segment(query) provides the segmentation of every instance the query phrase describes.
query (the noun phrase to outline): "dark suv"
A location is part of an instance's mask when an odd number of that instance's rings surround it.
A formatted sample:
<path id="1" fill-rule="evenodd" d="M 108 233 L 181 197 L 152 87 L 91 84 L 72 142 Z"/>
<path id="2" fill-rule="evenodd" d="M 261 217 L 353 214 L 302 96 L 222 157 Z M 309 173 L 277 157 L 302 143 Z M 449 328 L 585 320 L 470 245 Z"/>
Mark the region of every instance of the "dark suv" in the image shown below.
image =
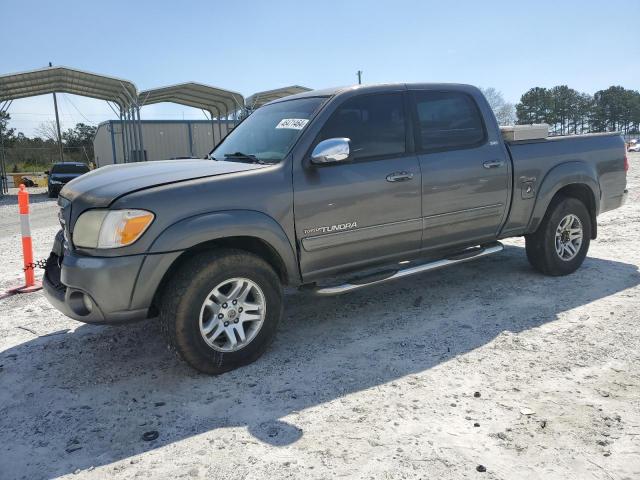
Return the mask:
<path id="1" fill-rule="evenodd" d="M 65 184 L 89 171 L 88 165 L 78 162 L 62 162 L 54 164 L 51 170 L 44 173 L 48 175 L 48 194 L 50 198 L 56 197 Z"/>

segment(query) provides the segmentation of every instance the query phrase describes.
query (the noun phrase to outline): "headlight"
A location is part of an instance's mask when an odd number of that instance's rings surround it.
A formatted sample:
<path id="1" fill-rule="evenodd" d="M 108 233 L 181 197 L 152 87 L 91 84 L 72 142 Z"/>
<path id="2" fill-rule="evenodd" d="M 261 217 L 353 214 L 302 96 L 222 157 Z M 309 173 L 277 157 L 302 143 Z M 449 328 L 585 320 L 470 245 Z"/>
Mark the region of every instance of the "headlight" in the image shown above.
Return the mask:
<path id="1" fill-rule="evenodd" d="M 62 184 L 62 182 L 58 180 L 52 179 L 48 181 L 50 182 L 49 183 L 53 185 L 57 185 Z"/>
<path id="2" fill-rule="evenodd" d="M 73 233 L 73 241 L 76 246 L 86 248 L 118 248 L 132 244 L 145 232 L 154 219 L 154 214 L 148 211 L 128 209 L 124 210 L 97 210 L 88 211 L 80 215 L 75 225 Z"/>

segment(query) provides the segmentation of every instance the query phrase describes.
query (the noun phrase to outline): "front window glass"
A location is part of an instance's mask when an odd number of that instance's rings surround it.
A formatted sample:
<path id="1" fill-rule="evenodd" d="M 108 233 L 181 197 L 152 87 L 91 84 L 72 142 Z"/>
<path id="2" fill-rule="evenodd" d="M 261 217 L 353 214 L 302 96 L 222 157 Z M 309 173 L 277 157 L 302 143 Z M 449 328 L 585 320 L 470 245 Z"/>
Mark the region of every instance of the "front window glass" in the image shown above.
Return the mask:
<path id="1" fill-rule="evenodd" d="M 323 128 L 319 140 L 339 137 L 350 138 L 351 159 L 356 159 L 405 154 L 405 122 L 402 95 L 397 93 L 359 96 L 346 101 L 334 112 Z"/>
<path id="2" fill-rule="evenodd" d="M 216 147 L 210 156 L 217 160 L 253 159 L 270 163 L 281 161 L 299 137 L 306 125 L 326 98 L 322 97 L 311 97 L 276 103 L 259 108 L 246 119 L 227 136 L 221 144 Z"/>

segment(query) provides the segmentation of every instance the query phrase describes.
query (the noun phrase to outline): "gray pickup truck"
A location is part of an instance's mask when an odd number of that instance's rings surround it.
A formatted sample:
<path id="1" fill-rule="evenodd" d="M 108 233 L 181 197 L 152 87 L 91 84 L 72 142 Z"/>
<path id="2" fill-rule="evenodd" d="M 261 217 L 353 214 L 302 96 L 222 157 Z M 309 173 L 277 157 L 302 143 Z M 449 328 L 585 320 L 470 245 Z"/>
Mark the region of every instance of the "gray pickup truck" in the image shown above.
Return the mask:
<path id="1" fill-rule="evenodd" d="M 583 262 L 591 240 L 597 237 L 597 216 L 625 202 L 627 161 L 622 137 L 611 134 L 506 141 L 485 98 L 476 87 L 450 84 L 398 84 L 313 91 L 277 100 L 258 109 L 234 129 L 212 152 L 209 159 L 151 162 L 103 167 L 70 182 L 62 190 L 59 198 L 61 226 L 45 271 L 44 288 L 51 303 L 66 315 L 87 323 L 118 323 L 157 317 L 170 346 L 194 368 L 210 374 L 220 373 L 255 360 L 267 349 L 283 312 L 283 286 L 301 287 L 321 295 L 337 294 L 500 252 L 502 238 L 525 236 L 527 257 L 534 268 L 547 275 L 572 274 Z"/>

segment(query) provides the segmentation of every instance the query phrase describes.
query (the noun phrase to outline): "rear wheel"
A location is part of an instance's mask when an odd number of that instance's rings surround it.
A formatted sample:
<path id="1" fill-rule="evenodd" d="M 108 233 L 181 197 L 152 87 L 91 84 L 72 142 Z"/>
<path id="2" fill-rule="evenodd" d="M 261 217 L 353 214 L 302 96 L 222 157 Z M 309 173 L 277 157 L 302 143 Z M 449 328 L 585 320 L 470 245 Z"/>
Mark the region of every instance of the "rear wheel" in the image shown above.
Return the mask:
<path id="1" fill-rule="evenodd" d="M 198 370 L 210 374 L 218 374 L 252 362 L 264 352 L 273 338 L 282 313 L 282 288 L 279 278 L 269 264 L 255 255 L 237 250 L 224 250 L 205 252 L 191 258 L 182 265 L 163 289 L 160 302 L 160 317 L 161 327 L 170 347 L 178 353 L 181 358 Z"/>
<path id="2" fill-rule="evenodd" d="M 585 258 L 590 244 L 591 218 L 586 207 L 581 201 L 574 198 L 559 197 L 552 202 L 536 232 L 525 237 L 527 257 L 532 266 L 544 274 L 555 276 L 566 275 L 572 273 L 580 267 Z"/>

